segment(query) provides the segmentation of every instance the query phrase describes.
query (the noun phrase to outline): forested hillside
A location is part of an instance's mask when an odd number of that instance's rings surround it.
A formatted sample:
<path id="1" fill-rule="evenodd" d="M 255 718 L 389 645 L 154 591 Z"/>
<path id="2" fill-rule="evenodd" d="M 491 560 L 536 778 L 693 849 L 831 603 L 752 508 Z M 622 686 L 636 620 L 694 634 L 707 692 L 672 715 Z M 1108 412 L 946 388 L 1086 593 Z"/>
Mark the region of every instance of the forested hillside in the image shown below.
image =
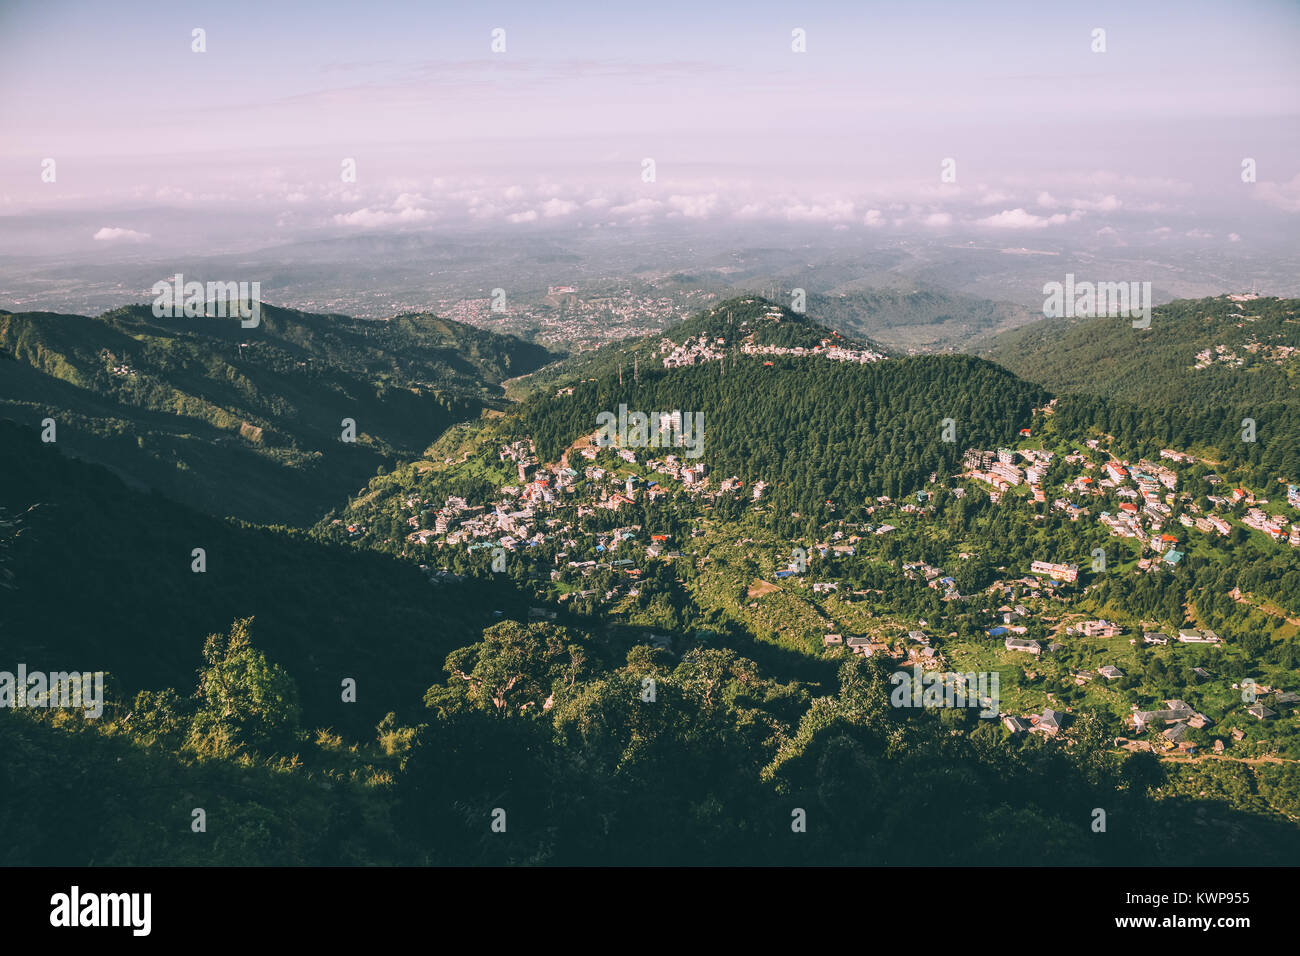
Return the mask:
<path id="1" fill-rule="evenodd" d="M 664 332 L 617 342 L 599 349 L 566 358 L 511 383 L 510 396 L 521 401 L 535 394 L 544 394 L 574 382 L 618 375 L 621 371 L 628 379 L 641 369 L 648 371 L 664 368 L 664 358 L 674 346 L 689 342 L 706 343 L 710 351 L 734 361 L 745 347 L 816 348 L 825 342 L 845 349 L 865 349 L 881 355 L 888 354 L 884 347 L 864 338 L 846 335 L 812 318 L 758 296 L 739 296 L 725 301 L 667 328 Z"/>
<path id="2" fill-rule="evenodd" d="M 608 378 L 579 383 L 571 393 L 533 402 L 521 413 L 521 429 L 533 436 L 543 457 L 552 461 L 574 440 L 595 430 L 597 413 L 624 405 L 633 410 L 703 412 L 706 436 L 702 460 L 712 474 L 773 482 L 772 497 L 777 508 L 820 515 L 829 502 L 843 510 L 862 505 L 868 496 L 905 494 L 920 488 L 933 472 L 953 474 L 966 447 L 1004 445 L 1030 423 L 1034 408 L 1047 401 L 1047 393 L 984 361 L 962 356 L 927 356 L 863 365 L 777 356 L 770 364 L 748 355 L 722 369 L 721 363 L 642 373 L 639 383 Z M 953 441 L 944 441 L 944 419 L 953 419 Z"/>
<path id="3" fill-rule="evenodd" d="M 1300 474 L 1300 301 L 1273 298 L 1233 301 L 1227 297 L 1178 301 L 1154 308 L 1149 329 L 1134 329 L 1128 318 L 1047 319 L 999 336 L 982 355 L 1055 393 L 1082 396 L 1062 403 L 1062 410 L 1077 426 L 1091 426 L 1131 439 L 1206 450 L 1230 464 L 1248 464 L 1262 474 Z M 1243 441 L 1244 419 L 1255 422 L 1254 441 Z"/>
<path id="4" fill-rule="evenodd" d="M 788 307 L 758 296 L 743 296 L 724 301 L 692 317 L 670 326 L 662 336 L 675 344 L 702 335 L 710 339 L 723 338 L 727 347 L 733 350 L 743 344 L 811 348 L 828 339 L 846 347 L 883 349 L 864 338 L 847 337 L 832 327 L 808 313 L 796 313 Z M 646 338 L 646 343 L 655 343 L 657 336 Z"/>
<path id="5" fill-rule="evenodd" d="M 255 618 L 259 645 L 297 679 L 309 720 L 354 731 L 371 726 L 388 710 L 412 709 L 446 654 L 491 619 L 489 609 L 463 601 L 446 603 L 416 567 L 367 551 L 321 545 L 299 531 L 251 526 L 213 517 L 161 497 L 132 490 L 103 468 L 68 459 L 32 431 L 0 420 L 0 509 L 13 522 L 6 551 L 12 589 L 3 591 L 0 637 L 5 669 L 22 660 L 37 668 L 108 671 L 125 694 L 146 688 L 188 687 L 199 664 L 205 634 L 227 630 L 234 618 Z M 346 676 L 357 680 L 361 689 L 356 706 L 340 706 L 340 683 Z M 196 572 L 194 549 L 203 549 L 203 571 Z"/>
<path id="6" fill-rule="evenodd" d="M 260 326 L 244 330 L 234 318 L 155 318 L 147 306 L 126 307 L 95 318 L 47 313 L 0 313 L 0 414 L 36 428 L 47 418 L 55 420 L 58 442 L 65 451 L 105 464 L 136 485 L 157 490 L 212 513 L 268 522 L 307 524 L 381 466 L 418 451 L 447 426 L 500 404 L 499 381 L 539 366 L 553 357 L 540 347 L 427 315 L 400 316 L 382 323 L 263 307 Z M 355 421 L 356 443 L 341 442 L 345 417 Z"/>

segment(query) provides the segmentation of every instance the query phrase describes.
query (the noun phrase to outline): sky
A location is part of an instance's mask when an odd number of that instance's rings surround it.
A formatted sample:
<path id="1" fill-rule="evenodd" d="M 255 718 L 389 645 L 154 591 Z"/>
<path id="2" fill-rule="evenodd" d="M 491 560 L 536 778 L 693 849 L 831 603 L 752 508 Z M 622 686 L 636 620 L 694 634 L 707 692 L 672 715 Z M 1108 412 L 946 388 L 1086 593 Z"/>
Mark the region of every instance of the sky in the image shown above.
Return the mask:
<path id="1" fill-rule="evenodd" d="M 1257 231 L 1294 232 L 1300 201 L 1300 2 L 1172 2 L 644 3 L 90 3 L 0 0 L 0 221 L 66 223 L 87 244 L 157 243 L 168 211 L 191 210 L 228 223 L 254 211 L 268 238 L 381 230 L 633 226 L 640 224 L 781 221 L 855 230 L 932 229 L 994 234 L 1135 236 L 1162 229 L 1226 244 Z M 1254 160 L 1255 182 L 1241 181 L 1245 160 Z M 205 52 L 194 52 L 194 29 L 204 30 Z"/>

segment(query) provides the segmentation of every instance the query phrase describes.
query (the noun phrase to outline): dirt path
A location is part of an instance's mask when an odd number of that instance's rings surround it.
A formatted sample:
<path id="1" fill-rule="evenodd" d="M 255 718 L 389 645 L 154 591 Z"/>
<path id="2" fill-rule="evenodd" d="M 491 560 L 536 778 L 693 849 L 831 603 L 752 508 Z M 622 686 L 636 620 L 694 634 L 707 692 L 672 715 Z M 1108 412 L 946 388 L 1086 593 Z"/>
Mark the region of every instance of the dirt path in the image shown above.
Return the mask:
<path id="1" fill-rule="evenodd" d="M 1293 625 L 1300 626 L 1300 618 L 1288 616 L 1286 610 L 1268 599 L 1259 600 L 1251 593 L 1243 593 L 1234 588 L 1234 592 L 1229 592 L 1231 597 L 1238 603 L 1257 608 L 1272 616 L 1281 618 Z"/>
<path id="2" fill-rule="evenodd" d="M 1208 760 L 1215 760 L 1230 761 L 1255 765 L 1268 763 L 1275 764 L 1300 763 L 1300 760 L 1296 760 L 1269 755 L 1253 758 L 1239 758 L 1217 754 L 1201 754 L 1194 756 L 1172 755 L 1162 756 L 1161 759 L 1172 762 L 1198 762 Z"/>

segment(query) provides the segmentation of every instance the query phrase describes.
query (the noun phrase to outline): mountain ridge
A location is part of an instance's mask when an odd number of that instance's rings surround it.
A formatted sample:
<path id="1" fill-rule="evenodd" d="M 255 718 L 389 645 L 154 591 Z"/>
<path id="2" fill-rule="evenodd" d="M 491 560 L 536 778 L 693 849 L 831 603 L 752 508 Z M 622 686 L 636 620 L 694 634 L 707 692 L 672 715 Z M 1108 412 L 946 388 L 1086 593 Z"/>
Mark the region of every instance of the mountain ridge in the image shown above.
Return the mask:
<path id="1" fill-rule="evenodd" d="M 538 346 L 426 313 L 408 313 L 383 322 L 303 312 L 262 304 L 259 327 L 245 329 L 231 318 L 158 319 L 146 305 L 125 306 L 95 317 L 43 312 L 0 314 L 0 414 L 34 427 L 52 417 L 61 448 L 107 465 L 123 477 L 209 511 L 256 520 L 307 524 L 380 467 L 417 453 L 449 425 L 505 406 L 499 383 L 512 374 L 544 364 L 555 355 Z M 354 422 L 356 442 L 344 443 L 345 418 Z"/>

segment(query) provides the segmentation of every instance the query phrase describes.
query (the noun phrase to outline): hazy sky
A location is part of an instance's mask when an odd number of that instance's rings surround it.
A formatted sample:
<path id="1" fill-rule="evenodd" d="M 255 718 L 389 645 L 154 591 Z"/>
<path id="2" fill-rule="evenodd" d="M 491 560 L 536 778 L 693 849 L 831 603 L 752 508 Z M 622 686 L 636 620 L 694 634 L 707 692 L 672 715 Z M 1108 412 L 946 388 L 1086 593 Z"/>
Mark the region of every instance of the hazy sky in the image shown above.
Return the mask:
<path id="1" fill-rule="evenodd" d="M 293 232 L 425 228 L 467 223 L 520 227 L 773 219 L 866 230 L 907 227 L 1039 234 L 1082 229 L 1092 235 L 1164 228 L 1225 241 L 1254 227 L 1294 229 L 1300 198 L 1300 2 L 1107 2 L 579 3 L 85 2 L 0 0 L 0 216 L 119 208 L 97 220 L 96 242 L 157 242 L 142 211 L 160 205 L 233 216 L 250 205 Z M 1244 158 L 1255 159 L 1257 183 L 1241 182 Z M 194 27 L 206 31 L 206 53 L 192 52 Z M 806 30 L 806 53 L 791 50 L 794 29 Z M 943 160 L 955 160 L 955 183 L 940 180 Z M 340 177 L 346 158 L 356 160 L 356 183 Z M 505 30 L 505 53 L 491 51 L 495 28 Z M 44 159 L 55 160 L 56 181 L 41 181 Z M 1105 52 L 1093 52 L 1095 28 L 1105 30 Z M 641 178 L 645 158 L 655 161 L 655 182 Z"/>

